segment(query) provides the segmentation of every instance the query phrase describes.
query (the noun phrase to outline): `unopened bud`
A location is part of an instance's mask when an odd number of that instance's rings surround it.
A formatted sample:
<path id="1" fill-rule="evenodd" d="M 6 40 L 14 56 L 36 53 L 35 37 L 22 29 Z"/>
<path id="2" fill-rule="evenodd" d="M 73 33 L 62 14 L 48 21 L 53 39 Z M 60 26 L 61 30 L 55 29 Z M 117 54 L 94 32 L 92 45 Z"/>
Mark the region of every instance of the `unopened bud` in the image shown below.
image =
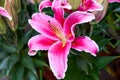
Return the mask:
<path id="1" fill-rule="evenodd" d="M 103 4 L 103 10 L 101 11 L 95 11 L 93 14 L 95 15 L 97 23 L 98 22 L 100 22 L 104 17 L 106 13 L 108 6 L 108 0 L 97 0 L 97 2 L 99 2 L 102 6 Z"/>
<path id="2" fill-rule="evenodd" d="M 0 0 L 0 6 L 3 7 L 4 5 L 5 0 Z"/>
<path id="3" fill-rule="evenodd" d="M 68 0 L 68 3 L 72 6 L 72 10 L 77 10 L 81 3 L 81 0 Z"/>
<path id="4" fill-rule="evenodd" d="M 11 0 L 13 5 L 17 12 L 18 14 L 21 10 L 21 0 Z"/>
<path id="5" fill-rule="evenodd" d="M 11 2 L 15 0 L 5 0 L 4 7 L 8 12 L 11 16 L 12 18 L 12 20 L 11 21 L 7 20 L 7 22 L 9 26 L 12 31 L 16 31 L 18 23 L 18 17 L 17 12 L 15 8 L 13 3 Z"/>
<path id="6" fill-rule="evenodd" d="M 6 33 L 6 26 L 1 16 L 0 19 L 0 34 L 2 34 Z"/>

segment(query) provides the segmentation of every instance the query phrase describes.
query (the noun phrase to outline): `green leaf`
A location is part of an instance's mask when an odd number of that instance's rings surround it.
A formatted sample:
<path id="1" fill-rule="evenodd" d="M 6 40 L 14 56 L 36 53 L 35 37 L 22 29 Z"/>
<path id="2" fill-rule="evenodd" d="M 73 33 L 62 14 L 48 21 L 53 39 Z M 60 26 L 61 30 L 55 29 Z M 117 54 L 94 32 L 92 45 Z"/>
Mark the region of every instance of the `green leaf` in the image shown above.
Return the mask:
<path id="1" fill-rule="evenodd" d="M 86 74 L 87 76 L 89 74 L 89 70 L 93 70 L 93 66 L 94 67 L 92 63 L 93 63 L 94 57 L 89 54 L 85 53 L 86 52 L 81 52 L 80 56 L 77 58 L 76 62 L 78 67 L 82 69 L 80 70 L 83 70 Z"/>
<path id="2" fill-rule="evenodd" d="M 1 70 L 5 69 L 6 71 L 6 75 L 8 75 L 13 67 L 14 67 L 15 63 L 17 63 L 18 59 L 19 59 L 19 55 L 16 53 L 13 54 L 5 58 L 0 64 L 0 70 Z"/>
<path id="3" fill-rule="evenodd" d="M 86 74 L 88 74 L 88 68 L 89 70 L 88 66 L 89 67 L 88 63 L 89 63 L 87 60 L 82 58 L 81 60 L 80 58 L 76 60 L 77 65 L 80 69 L 81 67 L 81 70 L 85 71 Z"/>
<path id="4" fill-rule="evenodd" d="M 120 12 L 120 7 L 116 7 L 118 8 L 114 9 L 114 12 Z"/>
<path id="5" fill-rule="evenodd" d="M 17 49 L 20 50 L 22 49 L 29 39 L 31 37 L 32 33 L 33 30 L 30 30 L 22 36 L 19 40 L 18 42 Z"/>
<path id="6" fill-rule="evenodd" d="M 102 40 L 98 41 L 100 51 L 105 49 L 105 45 L 106 45 L 111 42 L 107 39 L 100 39 Z"/>
<path id="7" fill-rule="evenodd" d="M 7 67 L 10 57 L 9 56 L 7 57 L 0 62 L 0 70 L 5 69 L 7 69 Z"/>
<path id="8" fill-rule="evenodd" d="M 72 55 L 70 55 L 68 59 L 68 67 L 65 78 L 63 79 L 66 80 L 82 80 L 84 78 L 85 74 L 85 72 L 83 71 L 77 66 L 76 61 L 76 56 Z"/>
<path id="9" fill-rule="evenodd" d="M 24 66 L 23 66 L 19 64 L 18 64 L 11 70 L 10 75 L 9 75 L 11 80 L 24 80 L 24 73 L 25 69 Z"/>
<path id="10" fill-rule="evenodd" d="M 19 54 L 17 53 L 15 53 L 10 56 L 8 57 L 10 57 L 8 63 L 8 64 L 7 67 L 8 65 L 7 70 L 7 76 L 11 70 L 17 62 L 19 59 Z"/>
<path id="11" fill-rule="evenodd" d="M 5 51 L 9 53 L 13 53 L 17 52 L 17 51 L 14 45 L 4 42 L 0 42 L 0 47 Z"/>
<path id="12" fill-rule="evenodd" d="M 103 68 L 107 65 L 114 60 L 118 58 L 120 58 L 120 56 L 102 56 L 104 57 L 99 57 L 94 60 L 95 65 L 97 66 L 99 70 Z"/>
<path id="13" fill-rule="evenodd" d="M 89 74 L 93 79 L 91 80 L 99 80 L 99 70 L 96 65 L 93 65 L 93 69 L 89 69 Z M 91 79 L 91 78 L 90 77 L 90 79 Z"/>
<path id="14" fill-rule="evenodd" d="M 27 75 L 28 79 L 26 80 L 38 80 L 37 77 L 33 72 L 29 71 L 28 71 Z"/>
<path id="15" fill-rule="evenodd" d="M 6 75 L 6 70 L 1 70 L 0 73 L 0 78 Z"/>
<path id="16" fill-rule="evenodd" d="M 0 60 L 2 60 L 6 58 L 8 56 L 5 51 L 1 50 L 0 51 Z"/>
<path id="17" fill-rule="evenodd" d="M 24 76 L 24 68 L 25 67 L 22 66 L 18 67 L 17 74 L 17 80 L 22 80 Z"/>
<path id="18" fill-rule="evenodd" d="M 18 80 L 23 80 L 24 74 L 25 69 L 24 66 L 20 65 L 17 67 L 17 77 L 16 75 L 17 79 Z"/>
<path id="19" fill-rule="evenodd" d="M 115 46 L 119 46 L 120 44 L 120 40 L 117 40 L 116 44 L 115 42 Z"/>
<path id="20" fill-rule="evenodd" d="M 50 9 L 52 8 L 44 8 L 42 11 L 46 13 L 48 15 L 53 16 L 54 12 Z"/>
<path id="21" fill-rule="evenodd" d="M 23 65 L 28 69 L 32 71 L 35 75 L 37 74 L 35 68 L 32 58 L 26 54 L 23 54 L 21 58 L 21 61 L 22 65 Z"/>
<path id="22" fill-rule="evenodd" d="M 49 67 L 44 61 L 37 59 L 33 59 L 33 61 L 36 67 L 43 67 L 44 66 L 45 67 Z"/>
<path id="23" fill-rule="evenodd" d="M 82 52 L 79 56 L 77 55 L 69 55 L 68 60 L 68 67 L 65 78 L 63 79 L 66 80 L 99 80 L 99 71 L 98 67 L 94 64 L 94 57 L 91 56 L 91 55 L 83 53 Z M 86 73 L 87 71 L 87 75 Z"/>

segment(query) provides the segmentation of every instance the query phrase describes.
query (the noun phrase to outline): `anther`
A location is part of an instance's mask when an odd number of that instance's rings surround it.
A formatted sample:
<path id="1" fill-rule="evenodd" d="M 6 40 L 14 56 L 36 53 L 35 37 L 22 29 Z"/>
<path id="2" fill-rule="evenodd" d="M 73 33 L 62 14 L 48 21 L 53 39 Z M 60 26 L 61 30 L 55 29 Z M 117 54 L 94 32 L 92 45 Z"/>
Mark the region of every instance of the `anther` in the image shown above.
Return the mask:
<path id="1" fill-rule="evenodd" d="M 87 0 L 82 0 L 82 6 L 84 6 L 84 5 L 86 1 Z"/>

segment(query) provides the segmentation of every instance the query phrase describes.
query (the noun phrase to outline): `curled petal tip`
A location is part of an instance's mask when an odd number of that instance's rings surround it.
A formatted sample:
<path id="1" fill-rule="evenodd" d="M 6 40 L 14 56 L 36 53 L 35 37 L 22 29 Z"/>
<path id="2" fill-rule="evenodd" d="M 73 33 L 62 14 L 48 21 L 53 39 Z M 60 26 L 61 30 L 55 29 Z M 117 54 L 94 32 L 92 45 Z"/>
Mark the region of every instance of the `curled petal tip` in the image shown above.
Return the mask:
<path id="1" fill-rule="evenodd" d="M 58 74 L 56 78 L 59 80 L 62 79 L 64 79 L 64 76 L 60 74 Z"/>
<path id="2" fill-rule="evenodd" d="M 8 12 L 7 13 L 7 9 L 6 11 L 3 7 L 0 7 L 0 15 L 1 15 L 7 18 L 8 18 L 11 22 L 12 18 Z"/>
<path id="3" fill-rule="evenodd" d="M 8 18 L 11 22 L 12 18 L 10 15 Z"/>
<path id="4" fill-rule="evenodd" d="M 30 52 L 29 50 L 28 55 L 33 56 L 37 54 L 37 51 L 33 50 L 31 51 Z"/>
<path id="5" fill-rule="evenodd" d="M 96 54 L 91 54 L 95 57 L 96 57 Z"/>

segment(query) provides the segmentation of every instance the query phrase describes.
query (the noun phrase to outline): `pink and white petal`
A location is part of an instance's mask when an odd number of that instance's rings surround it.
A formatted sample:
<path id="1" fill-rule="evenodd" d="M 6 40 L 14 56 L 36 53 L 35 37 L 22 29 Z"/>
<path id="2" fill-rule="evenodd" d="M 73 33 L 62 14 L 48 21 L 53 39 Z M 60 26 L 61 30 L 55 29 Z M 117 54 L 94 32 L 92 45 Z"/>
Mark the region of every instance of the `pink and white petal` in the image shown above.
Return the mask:
<path id="1" fill-rule="evenodd" d="M 103 10 L 103 6 L 100 4 L 95 0 L 86 0 L 86 2 L 85 3 L 80 5 L 78 9 L 78 10 L 83 11 L 92 11 L 90 12 L 95 11 L 99 11 Z"/>
<path id="2" fill-rule="evenodd" d="M 52 2 L 49 0 L 44 0 L 40 3 L 39 8 L 40 13 L 41 12 L 43 8 L 51 7 L 52 6 Z"/>
<path id="3" fill-rule="evenodd" d="M 7 9 L 6 11 L 3 7 L 0 7 L 0 15 L 1 15 L 8 18 L 10 20 L 12 20 L 12 18 L 8 12 L 7 13 Z"/>
<path id="4" fill-rule="evenodd" d="M 74 40 L 72 44 L 72 48 L 76 49 L 74 50 L 82 51 L 89 52 L 91 55 L 96 56 L 96 54 L 99 50 L 98 45 L 92 40 L 90 38 L 86 36 L 82 37 L 78 37 Z"/>
<path id="5" fill-rule="evenodd" d="M 72 6 L 66 1 L 68 0 L 62 0 L 62 5 L 61 3 L 62 7 L 62 8 L 70 10 L 71 8 L 72 10 Z"/>
<path id="6" fill-rule="evenodd" d="M 38 35 L 33 37 L 29 40 L 28 44 L 29 50 L 28 54 L 32 56 L 36 54 L 38 50 L 48 50 L 52 44 L 56 42 L 57 41 L 50 40 L 52 39 L 47 38 L 42 35 Z"/>
<path id="7" fill-rule="evenodd" d="M 63 30 L 65 33 L 65 34 L 69 41 L 73 41 L 74 39 L 74 28 L 76 24 L 80 24 L 92 21 L 94 19 L 95 19 L 94 15 L 90 13 L 78 11 L 71 13 L 66 19 L 64 25 Z"/>
<path id="8" fill-rule="evenodd" d="M 65 9 L 69 9 L 68 10 L 72 9 L 72 6 L 66 1 L 68 0 L 54 0 L 53 3 L 54 4 L 56 4 L 56 7 L 61 7 Z"/>
<path id="9" fill-rule="evenodd" d="M 56 34 L 54 30 L 51 26 L 53 26 L 57 28 L 61 31 L 62 31 L 62 27 L 57 20 L 53 18 L 50 16 L 46 15 L 42 13 L 35 13 L 34 15 L 33 13 L 32 19 L 29 19 L 29 23 L 32 27 L 34 29 L 43 35 L 49 38 L 54 40 L 58 40 L 58 36 Z"/>
<path id="10" fill-rule="evenodd" d="M 57 42 L 51 46 L 48 52 L 48 56 L 50 67 L 52 71 L 57 79 L 63 79 L 65 77 L 65 73 L 67 69 L 67 57 L 69 53 L 69 51 L 71 47 L 71 43 L 67 42 L 65 46 L 63 47 L 62 43 L 59 41 Z"/>
<path id="11" fill-rule="evenodd" d="M 58 9 L 54 9 L 54 17 L 61 25 L 62 27 L 63 25 L 65 20 L 64 15 L 64 10 L 61 8 L 56 8 Z"/>
<path id="12" fill-rule="evenodd" d="M 117 2 L 120 3 L 120 0 L 109 0 L 109 3 Z"/>
<path id="13" fill-rule="evenodd" d="M 59 0 L 57 1 L 58 0 L 54 0 L 52 6 L 52 8 L 54 12 L 54 17 L 61 25 L 62 27 L 63 25 L 65 20 L 64 15 L 64 9 L 59 5 L 57 4 L 60 4 Z"/>

